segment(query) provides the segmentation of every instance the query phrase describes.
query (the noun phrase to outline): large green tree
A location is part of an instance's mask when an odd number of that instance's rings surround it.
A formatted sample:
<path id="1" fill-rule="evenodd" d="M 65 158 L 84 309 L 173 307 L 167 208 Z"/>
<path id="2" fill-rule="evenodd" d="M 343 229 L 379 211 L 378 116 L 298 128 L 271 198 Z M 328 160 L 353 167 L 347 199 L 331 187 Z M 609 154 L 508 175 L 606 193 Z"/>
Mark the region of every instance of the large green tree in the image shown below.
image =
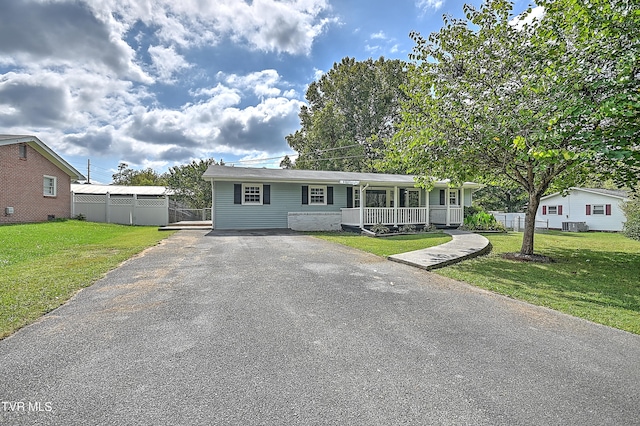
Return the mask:
<path id="1" fill-rule="evenodd" d="M 212 200 L 211 185 L 208 181 L 203 180 L 202 176 L 207 169 L 212 164 L 217 164 L 213 159 L 197 160 L 187 164 L 168 168 L 167 186 L 173 191 L 173 197 L 187 204 L 190 208 L 199 209 L 211 207 Z"/>
<path id="2" fill-rule="evenodd" d="M 596 123 L 592 100 L 585 99 L 584 84 L 575 78 L 582 75 L 574 56 L 579 54 L 571 45 L 559 46 L 560 34 L 565 34 L 558 22 L 562 22 L 561 10 L 549 10 L 541 23 L 515 25 L 511 3 L 504 0 L 488 0 L 479 9 L 464 5 L 465 19 L 445 18 L 445 25 L 426 39 L 416 32 L 411 35 L 415 43 L 407 90 L 408 100 L 403 105 L 403 119 L 398 133 L 388 145 L 387 156 L 389 164 L 404 166 L 408 172 L 422 176 L 422 183 L 428 186 L 433 178 L 449 177 L 455 182 L 470 180 L 501 182 L 521 187 L 528 195 L 524 235 L 520 255 L 530 256 L 534 254 L 535 215 L 542 195 L 553 185 L 560 187 L 579 184 L 597 169 L 611 172 L 625 170 L 632 173 L 616 173 L 627 180 L 633 173 L 636 139 L 623 145 L 610 142 L 633 130 L 626 120 L 614 125 L 607 117 Z M 584 30 L 584 37 L 588 38 L 589 30 Z M 557 38 L 552 38 L 551 27 Z M 606 82 L 610 77 L 600 76 Z"/>
<path id="3" fill-rule="evenodd" d="M 134 186 L 162 186 L 166 185 L 166 176 L 157 172 L 150 168 L 139 170 L 132 169 L 125 163 L 120 163 L 118 167 L 118 172 L 112 175 L 113 184 L 117 185 Z"/>
<path id="4" fill-rule="evenodd" d="M 602 175 L 614 179 L 619 186 L 637 183 L 640 178 L 640 8 L 637 0 L 539 0 L 535 3 L 545 8 L 545 16 L 534 34 L 533 45 L 547 50 L 552 49 L 553 59 L 544 70 L 553 80 L 555 89 L 565 96 L 556 103 L 557 115 L 550 124 L 554 130 L 571 134 L 572 138 L 597 152 L 593 159 Z"/>
<path id="5" fill-rule="evenodd" d="M 318 80 L 311 83 L 306 93 L 307 104 L 302 107 L 299 115 L 301 122 L 301 129 L 286 137 L 287 142 L 298 154 L 294 167 L 300 169 L 357 171 L 374 171 L 374 163 L 383 140 L 390 137 L 395 132 L 395 126 L 400 120 L 400 102 L 404 96 L 400 86 L 406 83 L 406 63 L 399 60 L 386 60 L 382 58 L 375 60 L 357 61 L 352 58 L 344 58 Z"/>

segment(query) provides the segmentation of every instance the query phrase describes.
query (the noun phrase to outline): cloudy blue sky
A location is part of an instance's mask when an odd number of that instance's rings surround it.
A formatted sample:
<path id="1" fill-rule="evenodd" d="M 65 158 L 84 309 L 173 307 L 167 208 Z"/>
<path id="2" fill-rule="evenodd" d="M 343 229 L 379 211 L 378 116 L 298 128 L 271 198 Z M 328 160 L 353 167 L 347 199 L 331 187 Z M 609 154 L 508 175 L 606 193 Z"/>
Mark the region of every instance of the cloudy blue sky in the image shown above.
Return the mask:
<path id="1" fill-rule="evenodd" d="M 276 167 L 284 154 L 293 154 L 283 137 L 299 128 L 298 114 L 308 85 L 346 56 L 362 60 L 381 57 L 407 60 L 413 44 L 408 35 L 414 29 L 426 35 L 441 28 L 443 13 L 461 17 L 463 0 L 14 0 L 1 0 L 0 5 L 0 134 L 34 134 L 85 174 L 89 158 L 93 181 L 108 183 L 121 161 L 136 169 L 150 167 L 162 172 L 171 166 L 210 157 L 240 166 Z M 513 11 L 520 12 L 528 7 L 527 0 L 517 0 Z M 482 0 L 470 0 L 472 4 L 479 5 Z"/>

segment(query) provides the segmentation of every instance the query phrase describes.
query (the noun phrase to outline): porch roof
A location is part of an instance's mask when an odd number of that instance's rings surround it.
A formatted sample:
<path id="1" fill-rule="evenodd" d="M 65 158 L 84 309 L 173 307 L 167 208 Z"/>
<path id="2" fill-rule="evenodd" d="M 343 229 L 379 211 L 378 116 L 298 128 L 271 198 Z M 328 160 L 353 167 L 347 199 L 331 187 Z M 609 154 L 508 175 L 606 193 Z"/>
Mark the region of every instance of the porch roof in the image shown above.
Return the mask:
<path id="1" fill-rule="evenodd" d="M 410 175 L 330 171 L 324 171 L 289 169 L 254 168 L 212 165 L 211 164 L 203 175 L 203 179 L 211 181 L 247 181 L 270 182 L 293 182 L 358 185 L 397 186 L 415 186 L 415 176 Z M 445 187 L 449 185 L 450 179 L 433 182 L 436 187 Z M 480 188 L 482 185 L 472 182 L 464 182 L 463 188 Z"/>

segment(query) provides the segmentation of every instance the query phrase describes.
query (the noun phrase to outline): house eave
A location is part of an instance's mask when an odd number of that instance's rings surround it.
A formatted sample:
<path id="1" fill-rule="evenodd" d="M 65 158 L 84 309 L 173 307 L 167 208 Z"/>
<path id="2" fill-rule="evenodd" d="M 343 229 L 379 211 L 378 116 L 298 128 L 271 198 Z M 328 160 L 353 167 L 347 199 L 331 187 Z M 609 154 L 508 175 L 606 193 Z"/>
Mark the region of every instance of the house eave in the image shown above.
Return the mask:
<path id="1" fill-rule="evenodd" d="M 208 181 L 235 182 L 241 181 L 246 182 L 295 183 L 349 185 L 353 186 L 364 185 L 388 187 L 401 186 L 416 186 L 416 177 L 411 175 L 399 175 L 351 172 L 342 172 L 295 170 L 246 168 L 214 165 L 209 167 L 203 175 L 203 179 Z M 450 180 L 443 180 L 434 182 L 434 187 L 450 187 Z M 473 182 L 466 182 L 460 187 L 474 189 L 482 186 Z M 284 174 L 278 177 L 277 174 Z M 300 176 L 291 176 L 296 174 Z"/>
<path id="2" fill-rule="evenodd" d="M 63 159 L 40 140 L 36 137 L 31 135 L 0 135 L 0 146 L 26 143 L 69 176 L 73 179 L 80 180 L 86 180 L 86 178 L 77 170 Z"/>
<path id="3" fill-rule="evenodd" d="M 572 187 L 568 189 L 571 191 L 579 191 L 595 195 L 613 198 L 624 201 L 628 201 L 631 199 L 628 197 L 618 195 L 591 190 L 588 188 L 584 188 Z M 541 197 L 540 200 L 541 202 L 546 200 L 552 198 L 559 196 L 564 197 L 560 191 L 555 193 Z"/>

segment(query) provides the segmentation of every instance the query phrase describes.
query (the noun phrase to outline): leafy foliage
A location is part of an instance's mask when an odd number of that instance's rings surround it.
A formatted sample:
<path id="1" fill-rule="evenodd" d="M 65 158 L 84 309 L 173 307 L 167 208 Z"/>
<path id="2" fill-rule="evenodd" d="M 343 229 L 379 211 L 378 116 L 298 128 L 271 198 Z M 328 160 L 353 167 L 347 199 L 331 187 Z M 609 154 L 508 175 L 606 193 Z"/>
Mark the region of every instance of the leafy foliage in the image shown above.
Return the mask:
<path id="1" fill-rule="evenodd" d="M 210 164 L 216 164 L 216 160 L 211 159 L 194 161 L 188 164 L 169 168 L 167 180 L 168 187 L 174 192 L 173 197 L 185 203 L 194 209 L 200 209 L 210 207 L 212 202 L 211 185 L 208 181 L 203 180 L 202 176 Z"/>
<path id="2" fill-rule="evenodd" d="M 118 167 L 118 172 L 112 175 L 113 184 L 117 185 L 134 186 L 166 186 L 166 176 L 159 174 L 151 168 L 140 170 L 131 169 L 126 163 L 120 163 Z"/>
<path id="3" fill-rule="evenodd" d="M 402 225 L 399 229 L 399 232 L 404 233 L 415 233 L 416 231 L 416 227 L 412 224 L 404 224 L 406 225 Z"/>
<path id="4" fill-rule="evenodd" d="M 625 236 L 632 239 L 640 241 L 640 193 L 638 193 L 630 201 L 623 203 L 622 208 L 626 217 L 626 221 L 623 226 L 623 232 Z"/>
<path id="5" fill-rule="evenodd" d="M 499 186 L 488 185 L 473 194 L 473 202 L 483 210 L 489 211 L 519 212 L 524 210 L 528 199 L 527 193 L 522 187 L 508 186 L 503 185 Z"/>
<path id="6" fill-rule="evenodd" d="M 377 224 L 372 226 L 371 230 L 376 234 L 386 234 L 390 232 L 390 229 L 386 226 L 380 223 Z"/>
<path id="7" fill-rule="evenodd" d="M 636 0 L 540 0 L 535 3 L 545 7 L 546 15 L 535 35 L 534 46 L 551 46 L 555 55 L 544 70 L 552 78 L 558 92 L 563 95 L 556 104 L 556 114 L 549 124 L 553 131 L 566 133 L 598 153 L 593 159 L 598 170 L 606 176 L 614 178 L 618 187 L 630 183 L 637 186 L 640 173 L 640 12 Z"/>
<path id="8" fill-rule="evenodd" d="M 406 82 L 406 64 L 400 60 L 370 59 L 358 63 L 352 58 L 344 58 L 318 80 L 311 83 L 306 93 L 307 105 L 302 107 L 299 116 L 301 120 L 301 129 L 286 137 L 288 144 L 299 154 L 294 167 L 300 169 L 356 171 L 373 171 L 375 159 L 382 140 L 389 138 L 395 131 L 395 126 L 400 120 L 400 101 L 404 96 L 400 86 Z"/>
<path id="9" fill-rule="evenodd" d="M 491 214 L 481 211 L 469 216 L 464 217 L 464 222 L 461 228 L 465 230 L 472 231 L 506 231 L 502 223 L 498 222 L 495 217 Z"/>
<path id="10" fill-rule="evenodd" d="M 572 29 L 562 23 L 567 11 L 550 7 L 542 23 L 516 25 L 512 20 L 511 5 L 507 0 L 488 0 L 479 9 L 464 5 L 465 19 L 445 18 L 444 28 L 425 39 L 418 33 L 410 34 L 416 44 L 411 58 L 415 61 L 409 68 L 408 100 L 403 104 L 403 119 L 398 132 L 388 146 L 386 163 L 422 177 L 422 185 L 429 187 L 432 179 L 446 177 L 458 184 L 469 179 L 521 187 L 527 194 L 527 214 L 521 250 L 522 254 L 533 254 L 536 211 L 541 197 L 553 184 L 563 187 L 578 185 L 595 170 L 607 170 L 625 181 L 633 176 L 638 137 L 624 144 L 619 135 L 636 135 L 636 126 L 621 118 L 627 114 L 635 116 L 634 107 L 622 106 L 625 111 L 602 117 L 606 107 L 619 98 L 595 95 L 598 84 L 581 83 L 589 74 L 579 66 L 580 61 L 590 59 L 575 50 L 568 41 Z M 586 27 L 580 30 L 580 43 L 588 43 L 597 28 Z M 593 56 L 602 60 L 598 70 L 615 58 L 611 51 Z M 602 71 L 598 80 L 603 84 L 616 77 Z M 637 70 L 625 74 L 637 88 Z M 606 43 L 599 43 L 600 48 L 608 50 Z M 592 60 L 588 66 L 599 65 Z"/>

